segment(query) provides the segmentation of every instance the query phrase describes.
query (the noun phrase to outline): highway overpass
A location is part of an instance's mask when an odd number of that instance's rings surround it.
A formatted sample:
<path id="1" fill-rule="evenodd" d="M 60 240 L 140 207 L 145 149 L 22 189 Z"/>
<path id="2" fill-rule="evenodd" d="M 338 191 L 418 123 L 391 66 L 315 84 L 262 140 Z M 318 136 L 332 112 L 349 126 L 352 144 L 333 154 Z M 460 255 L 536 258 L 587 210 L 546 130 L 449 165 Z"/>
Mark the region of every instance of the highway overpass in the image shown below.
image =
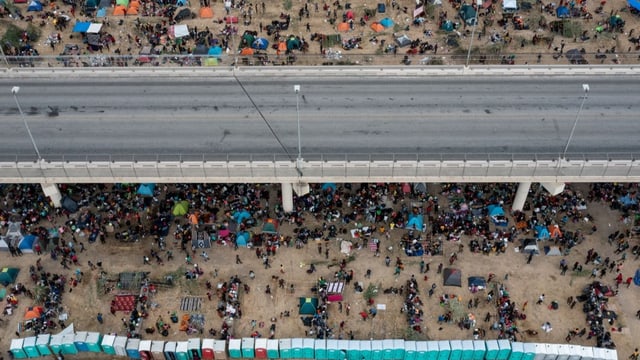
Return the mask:
<path id="1" fill-rule="evenodd" d="M 640 91 L 640 70 L 633 67 L 488 67 L 336 68 L 162 69 L 10 69 L 1 73 L 0 118 L 4 128 L 0 135 L 0 183 L 24 182 L 50 184 L 68 182 L 260 182 L 294 184 L 297 191 L 304 192 L 304 184 L 322 182 L 542 182 L 555 193 L 566 182 L 640 181 L 638 136 L 640 129 L 637 98 Z M 20 104 L 41 157 L 37 157 L 15 101 Z M 297 121 L 299 117 L 302 161 L 298 161 Z M 11 93 L 13 86 L 21 87 L 15 99 Z M 588 83 L 590 91 L 585 94 L 582 85 Z M 301 85 L 300 93 L 294 92 L 294 85 Z M 566 144 L 575 125 L 571 143 Z"/>

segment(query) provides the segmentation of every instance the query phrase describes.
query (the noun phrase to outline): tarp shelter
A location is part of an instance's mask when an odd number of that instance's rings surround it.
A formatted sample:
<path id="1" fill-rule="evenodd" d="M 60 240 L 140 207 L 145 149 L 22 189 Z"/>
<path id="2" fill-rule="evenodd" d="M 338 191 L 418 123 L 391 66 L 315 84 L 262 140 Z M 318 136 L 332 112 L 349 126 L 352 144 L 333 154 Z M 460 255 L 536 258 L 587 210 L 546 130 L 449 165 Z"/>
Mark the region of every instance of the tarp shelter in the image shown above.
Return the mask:
<path id="1" fill-rule="evenodd" d="M 486 280 L 484 277 L 480 276 L 472 276 L 468 278 L 468 286 L 470 290 L 475 287 L 476 289 L 481 290 L 485 289 L 486 287 Z"/>
<path id="2" fill-rule="evenodd" d="M 33 235 L 27 235 L 20 241 L 18 246 L 20 250 L 24 253 L 33 253 L 36 245 L 39 245 L 39 239 L 37 236 Z"/>
<path id="3" fill-rule="evenodd" d="M 410 45 L 412 41 L 411 40 L 407 35 L 401 35 L 403 36 L 396 37 L 395 40 L 396 44 L 401 47 L 405 47 Z"/>
<path id="4" fill-rule="evenodd" d="M 184 37 L 189 36 L 189 33 L 188 26 L 183 24 L 179 24 L 181 25 L 176 25 L 170 26 L 169 31 L 169 36 L 172 38 L 180 38 Z"/>
<path id="5" fill-rule="evenodd" d="M 222 48 L 219 46 L 209 47 L 208 54 L 209 56 L 218 58 L 222 56 Z"/>
<path id="6" fill-rule="evenodd" d="M 558 246 L 545 246 L 544 249 L 546 255 L 549 256 L 561 256 L 562 254 Z"/>
<path id="7" fill-rule="evenodd" d="M 25 313 L 24 318 L 25 321 L 34 319 L 38 318 L 42 315 L 43 309 L 42 307 L 36 306 L 34 307 L 28 307 Z"/>
<path id="8" fill-rule="evenodd" d="M 413 11 L 413 17 L 416 18 L 421 16 L 425 14 L 424 7 L 425 6 L 421 6 L 417 8 Z"/>
<path id="9" fill-rule="evenodd" d="M 263 233 L 276 234 L 278 231 L 279 225 L 278 220 L 270 218 L 265 221 L 265 222 L 262 227 L 262 231 Z"/>
<path id="10" fill-rule="evenodd" d="M 246 232 L 241 232 L 237 234 L 236 239 L 236 245 L 239 247 L 247 247 L 247 245 L 250 240 L 250 233 L 245 231 Z"/>
<path id="11" fill-rule="evenodd" d="M 18 268 L 4 267 L 0 272 L 0 284 L 7 286 L 15 282 L 17 277 L 20 270 Z"/>
<path id="12" fill-rule="evenodd" d="M 317 310 L 318 304 L 318 300 L 317 298 L 305 297 L 300 297 L 299 300 L 299 314 L 304 315 L 315 315 Z"/>
<path id="13" fill-rule="evenodd" d="M 101 23 L 91 23 L 88 28 L 86 32 L 89 33 L 93 33 L 97 34 L 98 33 L 101 31 L 102 25 Z"/>
<path id="14" fill-rule="evenodd" d="M 337 24 L 337 30 L 339 31 L 346 32 L 350 30 L 349 24 L 345 22 L 344 22 Z"/>
<path id="15" fill-rule="evenodd" d="M 41 11 L 43 10 L 43 6 L 40 2 L 33 0 L 29 3 L 27 10 L 28 11 Z"/>
<path id="16" fill-rule="evenodd" d="M 263 38 L 256 38 L 252 44 L 252 48 L 259 50 L 265 50 L 267 49 L 269 45 L 269 41 L 267 39 Z"/>
<path id="17" fill-rule="evenodd" d="M 21 242 L 24 236 L 21 231 L 21 223 L 15 222 L 9 222 L 9 224 L 7 232 L 5 235 L 5 241 L 9 244 L 15 246 Z"/>
<path id="18" fill-rule="evenodd" d="M 379 23 L 377 22 L 375 22 L 371 24 L 370 28 L 375 32 L 380 32 L 384 31 L 384 27 Z"/>
<path id="19" fill-rule="evenodd" d="M 522 242 L 522 252 L 526 254 L 532 253 L 536 255 L 540 254 L 540 251 L 538 247 L 536 239 L 523 239 Z"/>
<path id="20" fill-rule="evenodd" d="M 445 268 L 443 272 L 444 282 L 444 286 L 454 286 L 461 287 L 461 271 L 460 269 L 452 268 Z"/>
<path id="21" fill-rule="evenodd" d="M 199 12 L 199 17 L 202 18 L 212 18 L 214 17 L 214 13 L 211 7 L 202 7 Z"/>
<path id="22" fill-rule="evenodd" d="M 629 6 L 639 11 L 640 11 L 640 0 L 629 0 L 627 1 Z"/>
<path id="23" fill-rule="evenodd" d="M 72 32 L 76 32 L 83 33 L 87 32 L 88 29 L 91 24 L 90 22 L 77 22 L 74 26 L 72 30 Z"/>
<path id="24" fill-rule="evenodd" d="M 147 183 L 145 184 L 141 184 L 138 189 L 137 192 L 137 194 L 144 196 L 153 196 L 153 193 L 155 188 L 155 184 L 151 183 Z"/>
<path id="25" fill-rule="evenodd" d="M 380 23 L 383 27 L 388 28 L 394 25 L 394 24 L 393 20 L 387 17 L 386 17 L 381 20 L 380 19 Z"/>
<path id="26" fill-rule="evenodd" d="M 171 213 L 175 216 L 183 216 L 187 214 L 188 212 L 189 206 L 189 202 L 185 200 L 178 202 L 174 207 Z"/>
<path id="27" fill-rule="evenodd" d="M 342 241 L 340 245 L 340 252 L 346 255 L 349 255 L 352 249 L 353 245 L 353 243 L 345 240 L 346 241 Z"/>
<path id="28" fill-rule="evenodd" d="M 517 0 L 503 0 L 503 12 L 512 13 L 512 12 L 516 12 L 518 9 Z"/>
<path id="29" fill-rule="evenodd" d="M 556 14 L 558 18 L 566 18 L 570 16 L 570 12 L 568 8 L 565 6 L 561 6 L 556 9 Z"/>
<path id="30" fill-rule="evenodd" d="M 419 214 L 413 214 L 413 213 L 409 215 L 409 219 L 406 225 L 406 229 L 411 229 L 419 231 L 423 231 L 423 215 Z"/>

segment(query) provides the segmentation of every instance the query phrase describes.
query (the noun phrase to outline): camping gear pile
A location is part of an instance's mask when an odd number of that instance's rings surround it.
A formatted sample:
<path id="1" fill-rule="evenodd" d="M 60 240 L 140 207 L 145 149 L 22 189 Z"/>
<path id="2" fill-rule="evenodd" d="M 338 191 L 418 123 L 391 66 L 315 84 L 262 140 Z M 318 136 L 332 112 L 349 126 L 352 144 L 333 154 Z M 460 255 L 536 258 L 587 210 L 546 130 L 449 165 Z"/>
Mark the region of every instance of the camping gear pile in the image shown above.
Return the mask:
<path id="1" fill-rule="evenodd" d="M 230 336 L 233 336 L 233 328 L 234 320 L 241 318 L 241 307 L 240 296 L 243 285 L 241 280 L 237 276 L 233 276 L 226 282 L 218 283 L 216 289 L 216 293 L 218 297 L 217 312 L 218 316 L 223 319 L 221 330 L 219 331 L 220 339 L 226 339 Z"/>
<path id="2" fill-rule="evenodd" d="M 423 304 L 419 296 L 419 292 L 418 283 L 414 276 L 405 283 L 406 295 L 401 312 L 406 314 L 407 321 L 411 329 L 416 332 L 422 333 L 422 327 L 424 312 L 422 308 Z"/>
<path id="3" fill-rule="evenodd" d="M 594 337 L 596 340 L 597 347 L 615 348 L 615 344 L 611 337 L 611 333 L 607 331 L 607 327 L 613 327 L 617 318 L 615 312 L 608 310 L 608 301 L 610 296 L 615 296 L 615 292 L 609 287 L 600 282 L 596 281 L 583 288 L 582 293 L 575 298 L 580 302 L 583 302 L 583 311 L 586 315 L 586 320 L 589 325 L 589 338 Z"/>
<path id="4" fill-rule="evenodd" d="M 518 310 L 515 302 L 511 300 L 507 289 L 505 285 L 500 283 L 493 283 L 493 289 L 489 292 L 488 296 L 493 296 L 497 294 L 495 297 L 495 303 L 498 311 L 497 316 L 491 327 L 491 329 L 499 332 L 498 339 L 507 339 L 511 341 L 516 341 L 516 336 L 518 332 L 517 321 L 526 319 L 526 315 Z"/>

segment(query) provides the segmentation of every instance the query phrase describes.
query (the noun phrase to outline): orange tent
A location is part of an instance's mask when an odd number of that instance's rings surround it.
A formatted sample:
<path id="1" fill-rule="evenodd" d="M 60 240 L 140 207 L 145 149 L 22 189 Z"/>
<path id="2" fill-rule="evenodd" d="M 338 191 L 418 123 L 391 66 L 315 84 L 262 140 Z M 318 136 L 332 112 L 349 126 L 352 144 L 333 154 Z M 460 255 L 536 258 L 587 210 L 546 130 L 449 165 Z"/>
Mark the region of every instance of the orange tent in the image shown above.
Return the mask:
<path id="1" fill-rule="evenodd" d="M 40 317 L 42 313 L 43 309 L 42 307 L 29 307 L 25 313 L 24 320 L 31 320 Z"/>
<path id="2" fill-rule="evenodd" d="M 137 15 L 138 13 L 138 9 L 135 7 L 129 7 L 129 9 L 127 11 L 127 15 Z"/>
<path id="3" fill-rule="evenodd" d="M 278 43 L 278 48 L 276 48 L 280 51 L 285 51 L 287 50 L 287 46 L 285 42 L 283 41 L 282 41 Z"/>
<path id="4" fill-rule="evenodd" d="M 550 238 L 557 238 L 562 237 L 562 233 L 558 225 L 549 225 L 548 228 Z"/>
<path id="5" fill-rule="evenodd" d="M 113 13 L 114 16 L 122 16 L 126 15 L 127 10 L 126 9 L 124 6 L 120 5 L 119 5 L 115 7 Z"/>
<path id="6" fill-rule="evenodd" d="M 380 24 L 381 23 L 375 22 L 370 25 L 371 29 L 376 32 L 380 32 L 384 30 L 384 27 Z"/>
<path id="7" fill-rule="evenodd" d="M 240 53 L 242 55 L 252 55 L 254 54 L 254 50 L 251 48 L 243 48 Z"/>
<path id="8" fill-rule="evenodd" d="M 198 225 L 199 221 L 198 216 L 198 214 L 194 213 L 189 216 L 190 223 L 193 225 Z"/>
<path id="9" fill-rule="evenodd" d="M 213 18 L 214 16 L 214 14 L 213 10 L 209 7 L 202 7 L 199 12 L 200 19 L 201 18 Z"/>
<path id="10" fill-rule="evenodd" d="M 350 30 L 349 24 L 345 22 L 338 24 L 337 29 L 338 31 L 342 31 L 345 32 Z"/>
<path id="11" fill-rule="evenodd" d="M 136 0 L 134 0 L 129 3 L 129 7 L 133 7 L 138 8 L 140 7 L 140 3 Z"/>

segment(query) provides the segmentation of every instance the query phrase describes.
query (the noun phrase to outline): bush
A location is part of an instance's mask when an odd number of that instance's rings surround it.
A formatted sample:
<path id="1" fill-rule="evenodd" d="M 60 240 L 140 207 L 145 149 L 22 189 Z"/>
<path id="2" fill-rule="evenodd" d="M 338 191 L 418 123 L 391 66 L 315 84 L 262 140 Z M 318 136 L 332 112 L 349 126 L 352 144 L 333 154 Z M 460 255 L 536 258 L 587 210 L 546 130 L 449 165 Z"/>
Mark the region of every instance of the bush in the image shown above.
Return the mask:
<path id="1" fill-rule="evenodd" d="M 5 33 L 2 38 L 2 44 L 9 44 L 15 47 L 19 47 L 24 44 L 21 42 L 22 34 L 25 30 L 13 24 L 9 24 Z M 41 35 L 40 29 L 36 27 L 32 24 L 28 24 L 26 31 L 32 44 L 33 43 L 38 41 Z"/>
<path id="2" fill-rule="evenodd" d="M 291 10 L 292 6 L 292 0 L 284 0 L 283 4 L 283 8 L 288 11 Z"/>

